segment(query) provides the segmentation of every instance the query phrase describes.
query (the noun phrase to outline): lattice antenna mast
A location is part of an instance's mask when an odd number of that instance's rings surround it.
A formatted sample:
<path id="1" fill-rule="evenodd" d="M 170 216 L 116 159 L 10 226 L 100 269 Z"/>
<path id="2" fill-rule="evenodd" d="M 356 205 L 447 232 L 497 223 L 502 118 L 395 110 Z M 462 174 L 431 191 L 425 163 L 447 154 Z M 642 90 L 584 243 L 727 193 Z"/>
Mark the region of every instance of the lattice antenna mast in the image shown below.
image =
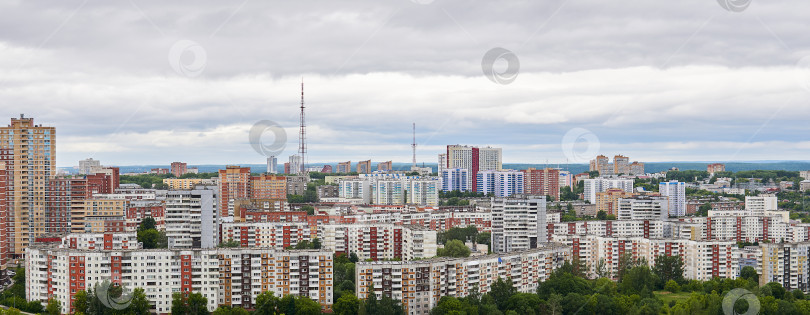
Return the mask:
<path id="1" fill-rule="evenodd" d="M 304 83 L 302 78 L 301 87 L 301 100 L 300 111 L 301 109 L 300 118 L 299 146 L 299 154 L 301 157 L 301 166 L 300 173 L 304 175 L 308 174 L 307 173 L 306 162 L 306 149 L 305 134 L 306 136 L 305 127 L 306 129 L 305 120 L 305 114 L 304 91 Z"/>
<path id="2" fill-rule="evenodd" d="M 413 123 L 413 139 L 412 146 L 413 154 L 412 165 L 412 169 L 416 167 L 416 149 L 417 145 L 415 139 L 415 123 Z"/>

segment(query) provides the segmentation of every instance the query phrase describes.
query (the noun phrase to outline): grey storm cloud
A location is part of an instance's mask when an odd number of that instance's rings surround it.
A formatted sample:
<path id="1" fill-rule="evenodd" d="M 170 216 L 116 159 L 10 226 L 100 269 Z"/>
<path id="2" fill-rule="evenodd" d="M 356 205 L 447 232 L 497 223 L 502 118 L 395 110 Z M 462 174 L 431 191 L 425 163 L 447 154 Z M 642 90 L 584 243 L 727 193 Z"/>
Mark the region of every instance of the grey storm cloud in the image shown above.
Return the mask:
<path id="1" fill-rule="evenodd" d="M 808 11 L 810 2 L 794 0 L 776 2 L 754 0 L 741 12 L 726 11 L 717 1 L 611 1 L 581 0 L 527 1 L 220 1 L 68 1 L 54 2 L 0 1 L 0 106 L 9 117 L 23 112 L 59 129 L 58 165 L 68 166 L 89 155 L 117 164 L 138 164 L 185 160 L 195 163 L 261 162 L 261 156 L 252 156 L 247 134 L 253 122 L 266 119 L 278 122 L 289 131 L 287 154 L 293 154 L 296 139 L 298 91 L 302 76 L 306 82 L 312 161 L 373 158 L 408 161 L 411 121 L 419 127 L 420 159 L 432 163 L 444 143 L 501 144 L 507 161 L 564 160 L 559 141 L 571 128 L 585 128 L 597 135 L 606 154 L 623 153 L 650 160 L 799 159 L 808 153 L 802 134 L 807 134 L 810 92 L 801 88 L 804 69 L 795 65 L 810 52 Z M 493 47 L 504 47 L 520 58 L 520 73 L 514 83 L 501 86 L 486 79 L 481 70 L 482 56 Z M 190 43 L 196 47 L 174 50 L 179 43 Z M 764 156 L 778 149 L 782 155 Z"/>

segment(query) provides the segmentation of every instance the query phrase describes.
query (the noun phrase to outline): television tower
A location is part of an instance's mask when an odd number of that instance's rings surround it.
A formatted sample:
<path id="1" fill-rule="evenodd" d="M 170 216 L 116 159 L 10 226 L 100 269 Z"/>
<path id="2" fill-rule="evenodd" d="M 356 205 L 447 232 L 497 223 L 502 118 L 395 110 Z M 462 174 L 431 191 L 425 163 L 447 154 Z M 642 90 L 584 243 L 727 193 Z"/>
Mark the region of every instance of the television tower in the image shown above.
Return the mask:
<path id="1" fill-rule="evenodd" d="M 415 139 L 415 123 L 413 123 L 413 138 L 412 147 L 413 153 L 412 166 L 412 170 L 416 168 L 416 149 L 417 145 Z"/>
<path id="2" fill-rule="evenodd" d="M 305 128 L 305 116 L 304 93 L 304 83 L 302 78 L 301 87 L 301 102 L 300 111 L 301 109 L 300 118 L 299 146 L 299 153 L 301 160 L 301 165 L 300 174 L 305 175 L 307 174 L 306 161 L 306 157 Z"/>

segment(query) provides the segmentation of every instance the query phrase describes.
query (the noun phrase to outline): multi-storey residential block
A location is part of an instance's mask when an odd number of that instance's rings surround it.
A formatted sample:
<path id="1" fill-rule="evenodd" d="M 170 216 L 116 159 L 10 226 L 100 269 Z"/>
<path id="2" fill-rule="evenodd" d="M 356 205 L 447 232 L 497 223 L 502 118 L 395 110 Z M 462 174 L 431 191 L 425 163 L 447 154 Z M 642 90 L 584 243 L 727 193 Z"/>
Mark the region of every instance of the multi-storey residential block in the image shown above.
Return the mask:
<path id="1" fill-rule="evenodd" d="M 560 188 L 561 187 L 560 178 L 561 171 L 557 169 L 547 168 L 539 170 L 534 168 L 530 168 L 522 171 L 525 174 L 524 179 L 524 194 L 543 196 L 550 196 L 554 198 L 554 200 L 559 200 Z M 570 178 L 567 179 L 569 180 L 564 186 L 570 186 Z"/>
<path id="2" fill-rule="evenodd" d="M 377 170 L 385 172 L 394 170 L 393 169 L 392 166 L 392 161 L 389 161 L 385 162 L 381 162 L 377 164 Z"/>
<path id="3" fill-rule="evenodd" d="M 754 256 L 756 260 L 755 268 L 759 276 L 759 284 L 764 285 L 770 282 L 775 282 L 781 284 L 786 290 L 793 290 L 797 289 L 806 292 L 810 291 L 810 246 L 810 242 L 803 242 L 799 243 L 762 243 L 755 248 L 756 252 Z"/>
<path id="4" fill-rule="evenodd" d="M 220 239 L 221 242 L 236 241 L 241 247 L 250 248 L 258 247 L 267 248 L 271 248 L 277 250 L 283 250 L 290 247 L 294 247 L 299 243 L 305 241 L 311 242 L 318 237 L 318 227 L 310 224 L 306 221 L 301 222 L 272 222 L 250 223 L 223 223 L 221 228 L 222 232 Z"/>
<path id="5" fill-rule="evenodd" d="M 175 177 L 179 177 L 187 173 L 187 163 L 181 162 L 172 162 L 170 166 L 171 172 Z"/>
<path id="6" fill-rule="evenodd" d="M 613 174 L 613 165 L 608 161 L 610 161 L 608 157 L 603 155 L 598 155 L 595 159 L 590 161 L 590 165 L 589 170 L 592 171 L 598 171 L 600 175 L 604 176 Z"/>
<path id="7" fill-rule="evenodd" d="M 570 248 L 558 245 L 546 244 L 537 249 L 499 254 L 461 258 L 438 258 L 415 261 L 394 261 L 360 262 L 355 266 L 357 296 L 361 299 L 367 299 L 370 294 L 374 294 L 379 300 L 384 295 L 401 302 L 407 314 L 428 314 L 443 296 L 460 297 L 467 296 L 474 290 L 482 294 L 490 292 L 494 283 L 499 279 L 511 281 L 518 292 L 528 293 L 536 290 L 538 283 L 547 280 L 552 271 L 562 266 L 566 257 L 570 255 Z M 368 291 L 373 287 L 374 292 Z"/>
<path id="8" fill-rule="evenodd" d="M 319 185 L 321 186 L 317 186 L 316 191 L 319 201 L 320 199 L 329 198 L 336 198 L 339 196 L 338 191 L 339 190 L 337 185 Z"/>
<path id="9" fill-rule="evenodd" d="M 614 161 L 613 165 L 614 167 L 613 174 L 620 175 L 620 174 L 629 175 L 630 173 L 630 160 L 628 157 L 621 155 L 617 155 L 615 156 L 614 157 Z"/>
<path id="10" fill-rule="evenodd" d="M 437 174 L 441 174 L 443 169 L 447 168 L 448 162 L 446 153 L 442 153 L 438 155 L 438 159 Z"/>
<path id="11" fill-rule="evenodd" d="M 636 196 L 629 198 L 620 198 L 618 201 L 618 213 L 617 218 L 620 220 L 665 220 L 668 218 L 668 206 L 669 202 L 667 197 L 647 196 Z"/>
<path id="12" fill-rule="evenodd" d="M 708 164 L 707 167 L 707 172 L 711 175 L 709 176 L 714 176 L 715 173 L 720 172 L 724 172 L 725 170 L 725 165 L 720 163 L 714 163 L 712 164 Z"/>
<path id="13" fill-rule="evenodd" d="M 523 172 L 509 170 L 511 171 L 479 171 L 477 175 L 477 192 L 485 194 L 491 194 L 497 197 L 507 197 L 518 194 L 524 194 L 525 180 L 525 175 Z"/>
<path id="14" fill-rule="evenodd" d="M 614 221 L 584 221 L 553 223 L 549 223 L 547 229 L 549 237 L 549 241 L 553 241 L 552 236 L 559 235 L 591 235 L 613 237 L 611 236 L 654 238 L 662 238 L 670 235 L 670 223 L 658 220 L 616 220 Z"/>
<path id="15" fill-rule="evenodd" d="M 285 164 L 285 174 L 303 175 L 306 169 L 304 163 L 303 158 L 299 155 L 295 154 L 289 156 L 289 162 Z"/>
<path id="16" fill-rule="evenodd" d="M 8 234 L 9 231 L 8 226 L 8 221 L 10 209 L 8 205 L 6 196 L 9 183 L 8 174 L 6 168 L 6 162 L 0 159 L 0 280 L 6 281 L 7 275 L 7 263 L 10 251 L 10 244 L 12 239 Z M 0 147 L 0 157 L 6 156 L 2 152 Z"/>
<path id="17" fill-rule="evenodd" d="M 331 224 L 322 226 L 319 235 L 321 236 L 323 249 L 345 254 L 354 253 L 362 260 L 369 259 L 375 260 L 399 258 L 405 260 L 434 257 L 437 251 L 436 238 L 437 232 L 424 227 L 413 225 L 402 226 L 390 224 Z"/>
<path id="18" fill-rule="evenodd" d="M 546 210 L 546 202 L 545 197 L 534 197 L 530 199 L 522 198 L 493 198 L 491 211 L 492 217 L 491 248 L 492 252 L 504 253 L 535 248 L 547 241 Z"/>
<path id="19" fill-rule="evenodd" d="M 407 193 L 407 203 L 426 206 L 438 206 L 439 202 L 440 179 L 434 177 L 432 178 L 419 178 L 408 180 L 406 183 L 409 189 Z"/>
<path id="20" fill-rule="evenodd" d="M 642 175 L 646 174 L 645 169 L 645 164 L 641 162 L 635 161 L 629 165 L 630 173 L 630 175 Z"/>
<path id="21" fill-rule="evenodd" d="M 669 215 L 672 216 L 678 217 L 686 215 L 686 206 L 685 183 L 672 180 L 673 181 L 659 183 L 659 193 L 663 196 L 669 197 Z"/>
<path id="22" fill-rule="evenodd" d="M 251 177 L 251 192 L 250 199 L 267 199 L 286 200 L 287 196 L 287 182 L 286 177 L 282 176 L 266 175 L 259 175 L 261 176 Z"/>
<path id="23" fill-rule="evenodd" d="M 99 233 L 124 232 L 126 228 L 125 200 L 115 199 L 87 199 L 79 201 L 77 206 L 71 209 L 72 211 L 70 218 L 71 228 L 71 233 Z"/>
<path id="24" fill-rule="evenodd" d="M 165 217 L 166 234 L 170 248 L 214 248 L 218 243 L 216 224 L 218 217 L 216 212 L 214 190 L 210 189 L 196 189 L 194 190 L 186 190 L 168 191 L 165 202 L 166 208 Z"/>
<path id="25" fill-rule="evenodd" d="M 286 193 L 288 194 L 299 195 L 303 195 L 305 192 L 310 179 L 308 176 L 286 176 L 286 184 L 287 182 Z"/>
<path id="26" fill-rule="evenodd" d="M 371 161 L 369 160 L 365 160 L 367 161 L 362 161 L 358 162 L 357 167 L 357 172 L 358 174 L 362 174 L 371 173 Z"/>
<path id="27" fill-rule="evenodd" d="M 346 174 L 352 172 L 351 161 L 348 161 L 344 162 L 339 162 L 337 165 L 337 169 L 336 173 Z"/>
<path id="28" fill-rule="evenodd" d="M 6 223 L 8 230 L 5 240 L 10 255 L 19 257 L 23 254 L 26 247 L 39 235 L 51 233 L 49 224 L 54 221 L 48 215 L 46 199 L 48 194 L 49 182 L 56 173 L 56 135 L 55 128 L 34 124 L 34 118 L 25 118 L 22 114 L 19 119 L 13 117 L 8 127 L 0 127 L 0 148 L 3 152 L 7 179 L 6 191 L 7 215 Z"/>
<path id="29" fill-rule="evenodd" d="M 95 169 L 101 168 L 101 164 L 99 160 L 94 160 L 93 158 L 89 158 L 87 159 L 81 160 L 79 161 L 78 170 L 78 174 L 82 175 L 83 174 L 94 174 L 96 173 Z"/>
<path id="30" fill-rule="evenodd" d="M 448 169 L 466 169 L 469 173 L 469 177 L 471 182 L 469 186 L 472 191 L 477 190 L 477 175 L 479 171 L 493 170 L 498 171 L 502 170 L 502 148 L 464 146 L 460 145 L 447 145 L 446 161 L 447 163 L 445 167 Z"/>
<path id="31" fill-rule="evenodd" d="M 188 250 L 154 249 L 150 250 L 134 249 L 93 250 L 47 247 L 31 247 L 26 252 L 26 299 L 45 302 L 52 298 L 61 302 L 63 313 L 72 313 L 74 298 L 79 291 L 86 290 L 106 282 L 121 285 L 127 288 L 143 288 L 155 314 L 169 314 L 171 310 L 172 294 L 178 292 L 185 294 L 198 292 L 208 299 L 208 310 L 213 311 L 219 305 L 239 306 L 248 309 L 252 309 L 259 294 L 268 291 L 273 292 L 276 296 L 295 295 L 305 296 L 320 303 L 323 311 L 330 312 L 333 297 L 332 292 L 332 253 L 321 251 L 275 251 L 261 248 L 203 249 Z"/>
<path id="32" fill-rule="evenodd" d="M 136 232 L 143 219 L 148 217 L 154 219 L 157 230 L 165 230 L 165 221 L 166 207 L 165 200 L 128 200 L 125 205 L 126 209 L 126 219 L 125 232 Z"/>
<path id="33" fill-rule="evenodd" d="M 246 167 L 232 166 L 227 166 L 225 170 L 219 170 L 219 194 L 218 209 L 221 217 L 234 216 L 234 211 L 233 202 L 237 199 L 246 199 L 250 197 L 250 168 Z"/>
<path id="34" fill-rule="evenodd" d="M 609 215 L 617 215 L 619 205 L 618 201 L 622 198 L 630 198 L 636 195 L 632 192 L 627 192 L 622 189 L 618 188 L 610 188 L 603 192 L 596 193 L 596 203 L 597 211 L 603 211 Z"/>
<path id="35" fill-rule="evenodd" d="M 470 171 L 468 169 L 458 168 L 444 168 L 439 174 L 441 182 L 442 191 L 448 192 L 449 191 L 462 191 L 460 192 L 472 191 L 472 180 Z"/>
<path id="36" fill-rule="evenodd" d="M 215 179 L 186 178 L 184 179 L 172 178 L 163 179 L 163 184 L 167 184 L 168 189 L 175 190 L 189 190 L 194 189 L 197 185 L 208 186 L 213 186 L 217 185 L 217 180 Z"/>
<path id="37" fill-rule="evenodd" d="M 629 192 L 633 192 L 633 180 L 629 179 L 598 178 L 592 179 L 584 179 L 584 199 L 590 203 L 595 204 L 597 200 L 597 193 L 604 192 L 612 188 L 617 188 L 629 193 Z"/>
<path id="38" fill-rule="evenodd" d="M 745 210 L 752 215 L 764 215 L 766 211 L 774 211 L 778 210 L 778 206 L 777 197 L 774 195 L 761 195 L 757 196 L 745 196 Z"/>
<path id="39" fill-rule="evenodd" d="M 142 248 L 138 241 L 136 233 L 79 233 L 77 234 L 68 234 L 62 237 L 60 248 L 88 250 L 116 250 L 137 249 Z"/>

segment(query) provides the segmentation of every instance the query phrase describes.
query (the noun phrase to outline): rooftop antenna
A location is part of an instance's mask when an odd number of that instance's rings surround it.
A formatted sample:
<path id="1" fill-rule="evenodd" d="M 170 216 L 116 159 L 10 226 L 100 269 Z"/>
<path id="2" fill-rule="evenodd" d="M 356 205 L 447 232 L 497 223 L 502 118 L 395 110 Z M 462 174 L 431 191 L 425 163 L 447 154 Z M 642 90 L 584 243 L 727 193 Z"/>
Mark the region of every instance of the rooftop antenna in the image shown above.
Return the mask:
<path id="1" fill-rule="evenodd" d="M 413 170 L 416 166 L 416 149 L 417 145 L 415 139 L 415 121 L 413 124 L 413 140 L 412 145 L 413 155 L 412 164 L 412 168 Z"/>
<path id="2" fill-rule="evenodd" d="M 301 86 L 301 102 L 300 111 L 301 109 L 300 118 L 300 122 L 299 145 L 299 154 L 301 157 L 301 167 L 300 172 L 303 176 L 307 174 L 306 161 L 306 154 L 305 131 L 305 116 L 304 93 L 304 83 L 302 77 Z"/>

